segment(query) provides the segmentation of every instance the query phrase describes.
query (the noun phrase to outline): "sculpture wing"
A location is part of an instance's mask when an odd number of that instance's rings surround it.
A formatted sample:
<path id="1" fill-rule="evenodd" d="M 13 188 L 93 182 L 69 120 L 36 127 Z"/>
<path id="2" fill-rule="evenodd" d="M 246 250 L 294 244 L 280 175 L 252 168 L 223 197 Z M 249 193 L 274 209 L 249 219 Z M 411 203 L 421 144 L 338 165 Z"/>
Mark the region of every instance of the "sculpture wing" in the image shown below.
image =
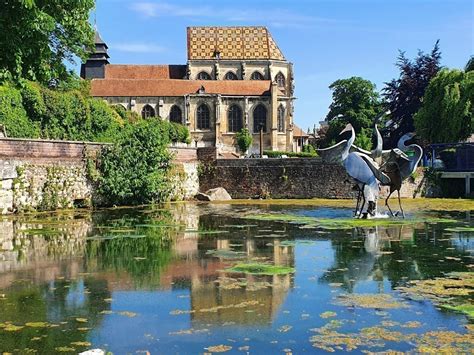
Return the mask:
<path id="1" fill-rule="evenodd" d="M 358 154 L 365 162 L 369 167 L 372 172 L 379 181 L 384 185 L 388 185 L 391 181 L 390 177 L 383 172 L 381 170 L 378 164 L 372 159 L 368 156 L 363 154 Z"/>
<path id="2" fill-rule="evenodd" d="M 330 147 L 322 149 L 316 149 L 316 151 L 325 163 L 335 163 L 340 164 L 342 161 L 342 153 L 347 143 L 347 140 L 342 140 L 342 141 Z"/>

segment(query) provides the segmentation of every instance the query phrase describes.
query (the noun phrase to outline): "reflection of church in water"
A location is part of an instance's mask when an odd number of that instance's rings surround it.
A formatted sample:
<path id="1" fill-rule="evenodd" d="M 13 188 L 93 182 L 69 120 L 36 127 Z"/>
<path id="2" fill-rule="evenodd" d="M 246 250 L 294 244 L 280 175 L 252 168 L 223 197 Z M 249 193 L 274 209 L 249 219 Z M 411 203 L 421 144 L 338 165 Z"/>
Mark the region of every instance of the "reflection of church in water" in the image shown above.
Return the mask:
<path id="1" fill-rule="evenodd" d="M 191 322 L 198 324 L 234 324 L 265 324 L 270 322 L 284 302 L 289 291 L 293 286 L 293 275 L 258 275 L 229 273 L 224 270 L 234 264 L 252 259 L 280 266 L 295 266 L 294 247 L 281 243 L 281 238 L 254 238 L 255 230 L 239 229 L 237 234 L 224 233 L 218 237 L 204 238 L 197 233 L 185 233 L 177 238 L 174 248 L 178 258 L 168 264 L 163 271 L 160 282 L 162 287 L 177 288 L 181 287 L 189 289 L 191 302 Z M 230 259 L 226 257 L 218 257 L 219 253 L 234 252 L 241 253 L 243 259 Z M 188 228 L 197 229 L 199 222 L 199 216 L 194 224 L 188 224 Z M 258 305 L 243 307 L 248 303 L 252 304 L 258 300 Z M 217 309 L 217 311 L 199 312 L 203 309 Z M 205 253 L 210 250 L 215 251 L 215 255 Z M 189 216 L 192 212 L 188 210 L 185 215 Z M 187 206 L 192 209 L 197 206 Z"/>

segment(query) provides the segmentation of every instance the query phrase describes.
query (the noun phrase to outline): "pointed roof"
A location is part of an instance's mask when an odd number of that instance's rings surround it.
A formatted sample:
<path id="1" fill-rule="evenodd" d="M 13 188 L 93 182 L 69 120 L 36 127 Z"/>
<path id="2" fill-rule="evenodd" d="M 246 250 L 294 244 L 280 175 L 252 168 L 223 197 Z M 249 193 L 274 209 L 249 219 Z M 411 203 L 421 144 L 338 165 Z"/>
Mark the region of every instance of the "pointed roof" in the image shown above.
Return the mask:
<path id="1" fill-rule="evenodd" d="M 198 60 L 202 59 L 207 60 L 212 59 L 216 59 L 216 53 L 219 52 L 219 59 L 226 60 L 240 60 L 244 59 L 265 60 L 285 60 L 284 56 L 266 27 L 258 26 L 250 26 L 246 27 L 241 26 L 237 27 L 187 27 L 188 53 L 188 60 Z"/>

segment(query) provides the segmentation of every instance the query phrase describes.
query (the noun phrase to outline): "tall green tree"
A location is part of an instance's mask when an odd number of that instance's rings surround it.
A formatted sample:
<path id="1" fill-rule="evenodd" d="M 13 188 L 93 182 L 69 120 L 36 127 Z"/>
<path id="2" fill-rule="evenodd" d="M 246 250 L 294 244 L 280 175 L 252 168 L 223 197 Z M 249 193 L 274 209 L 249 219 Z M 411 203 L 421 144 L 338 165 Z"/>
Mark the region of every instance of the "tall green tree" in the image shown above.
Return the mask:
<path id="1" fill-rule="evenodd" d="M 46 84 L 64 79 L 69 75 L 64 61 L 74 62 L 74 56 L 85 58 L 87 48 L 92 48 L 93 42 L 93 30 L 89 22 L 89 13 L 94 7 L 94 0 L 0 0 L 0 81 L 7 79 L 17 81 L 21 78 L 37 81 Z"/>
<path id="2" fill-rule="evenodd" d="M 439 47 L 439 41 L 437 41 L 431 52 L 427 54 L 419 50 L 417 57 L 413 61 L 407 58 L 404 52 L 401 51 L 396 64 L 400 71 L 399 78 L 393 80 L 387 83 L 385 87 L 382 91 L 387 108 L 390 112 L 390 118 L 392 125 L 383 133 L 388 139 L 390 146 L 396 146 L 399 138 L 404 134 L 414 130 L 413 116 L 420 108 L 425 91 L 431 79 L 437 74 L 440 69 L 440 65 L 441 53 Z"/>
<path id="3" fill-rule="evenodd" d="M 347 123 L 351 123 L 355 130 L 361 144 L 366 148 L 370 147 L 370 128 L 374 125 L 374 120 L 380 113 L 382 108 L 380 102 L 379 95 L 373 83 L 360 77 L 352 77 L 350 78 L 337 80 L 328 87 L 333 91 L 332 96 L 333 100 L 329 108 L 329 112 L 326 117 L 326 121 L 328 121 L 329 125 L 323 145 L 329 145 L 337 140 L 339 133 Z"/>
<path id="4" fill-rule="evenodd" d="M 443 69 L 432 79 L 426 90 L 421 109 L 414 115 L 414 121 L 416 132 L 430 143 L 446 143 L 462 141 L 469 137 L 473 133 L 474 127 L 474 71 L 466 72 L 455 70 Z"/>

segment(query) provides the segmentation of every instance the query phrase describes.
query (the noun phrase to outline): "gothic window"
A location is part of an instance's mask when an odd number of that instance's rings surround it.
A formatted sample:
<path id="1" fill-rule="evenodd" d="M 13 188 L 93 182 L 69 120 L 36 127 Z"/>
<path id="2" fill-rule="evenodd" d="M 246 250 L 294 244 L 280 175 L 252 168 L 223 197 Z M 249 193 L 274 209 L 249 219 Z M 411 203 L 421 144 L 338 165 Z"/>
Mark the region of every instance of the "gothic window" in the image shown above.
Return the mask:
<path id="1" fill-rule="evenodd" d="M 282 104 L 278 108 L 277 114 L 278 120 L 278 132 L 284 132 L 285 128 L 285 110 Z"/>
<path id="2" fill-rule="evenodd" d="M 209 107 L 205 104 L 201 104 L 197 109 L 197 128 L 200 129 L 210 129 L 210 112 Z"/>
<path id="3" fill-rule="evenodd" d="M 251 75 L 251 80 L 264 80 L 264 79 L 263 75 L 259 72 L 258 71 L 254 71 Z"/>
<path id="4" fill-rule="evenodd" d="M 225 75 L 224 79 L 227 80 L 238 80 L 238 79 L 237 75 L 233 72 L 232 71 L 228 71 Z"/>
<path id="5" fill-rule="evenodd" d="M 170 122 L 173 122 L 182 124 L 182 113 L 181 109 L 176 105 L 173 105 L 170 111 L 169 118 Z"/>
<path id="6" fill-rule="evenodd" d="M 199 72 L 197 76 L 197 80 L 211 80 L 211 77 L 207 72 L 203 71 L 201 72 Z"/>
<path id="7" fill-rule="evenodd" d="M 267 120 L 267 111 L 265 107 L 261 104 L 259 104 L 254 110 L 253 115 L 254 129 L 254 133 L 259 133 L 261 128 L 264 132 L 266 132 Z"/>
<path id="8" fill-rule="evenodd" d="M 145 119 L 151 117 L 155 117 L 155 111 L 152 106 L 151 106 L 147 104 L 147 105 L 144 106 L 141 113 L 142 117 L 143 118 Z"/>
<path id="9" fill-rule="evenodd" d="M 275 79 L 279 88 L 285 88 L 286 84 L 286 81 L 284 76 L 280 71 L 276 76 L 276 78 Z"/>
<path id="10" fill-rule="evenodd" d="M 231 132 L 238 132 L 242 129 L 243 125 L 242 111 L 240 107 L 236 105 L 233 105 L 229 108 L 228 113 L 228 131 Z"/>

